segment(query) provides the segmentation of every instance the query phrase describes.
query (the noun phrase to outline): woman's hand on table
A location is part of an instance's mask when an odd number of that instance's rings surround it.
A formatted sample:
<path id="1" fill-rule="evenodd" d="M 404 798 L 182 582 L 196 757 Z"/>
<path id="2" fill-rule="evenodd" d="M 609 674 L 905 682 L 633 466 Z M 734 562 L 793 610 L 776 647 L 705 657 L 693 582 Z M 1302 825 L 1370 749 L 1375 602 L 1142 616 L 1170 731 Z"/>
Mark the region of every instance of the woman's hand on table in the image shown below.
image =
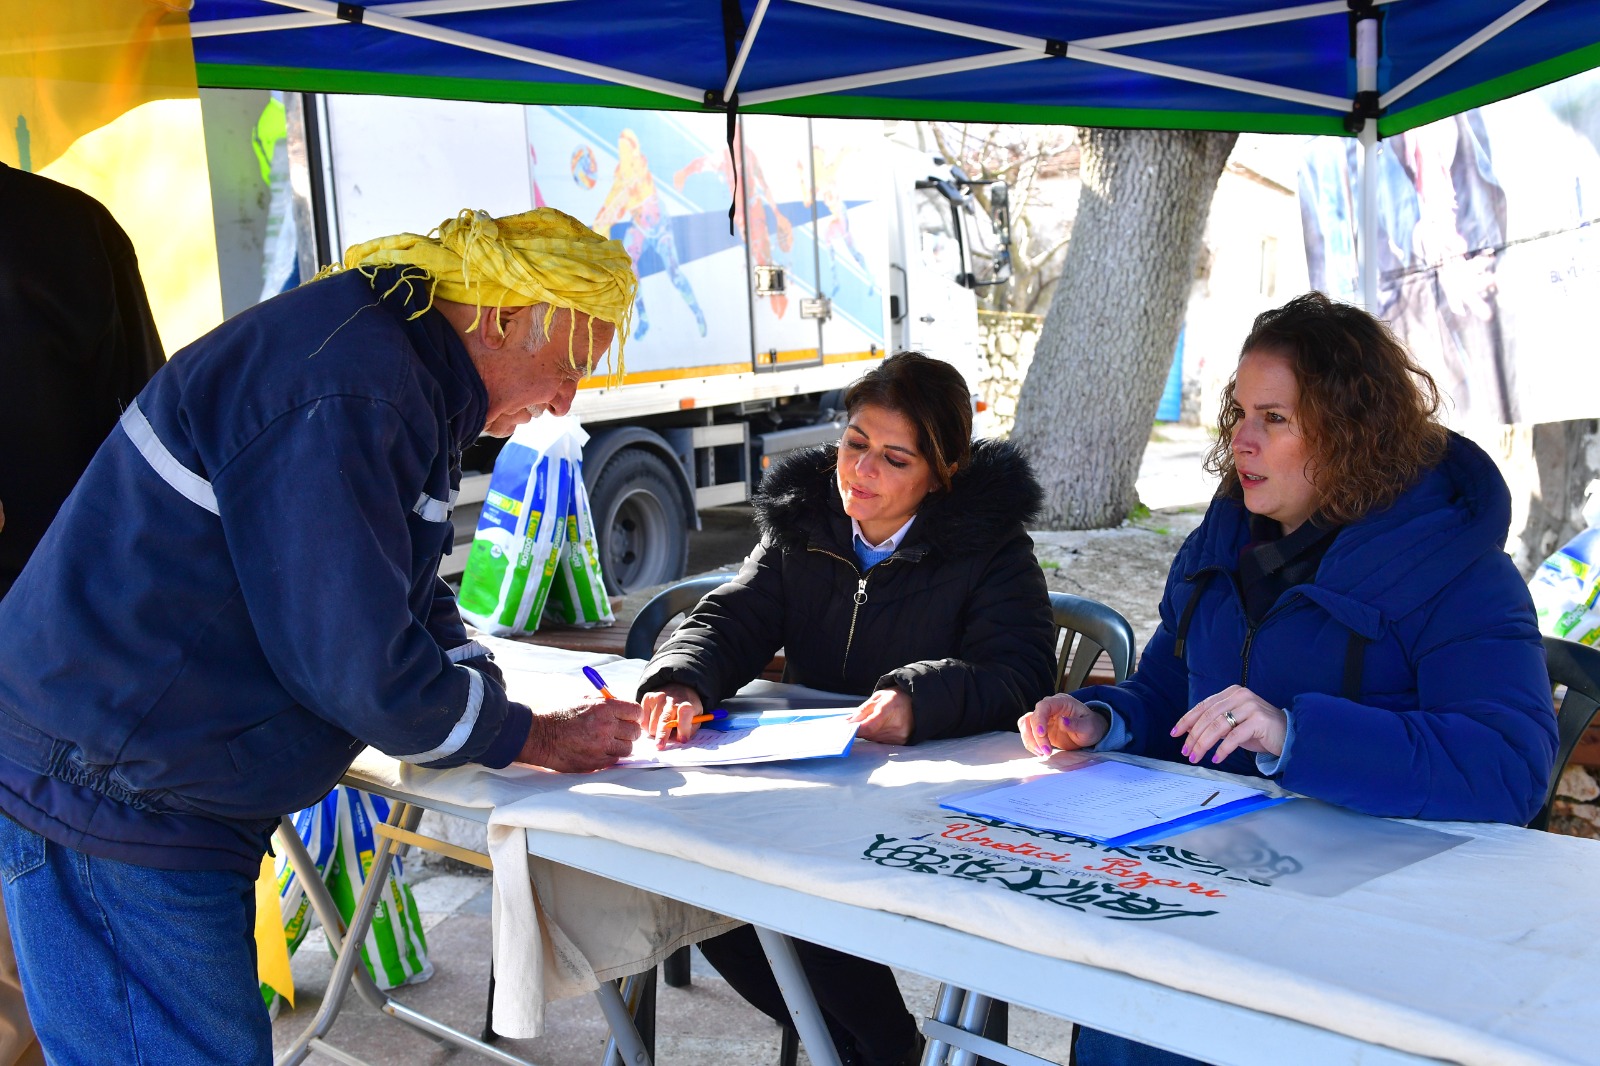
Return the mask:
<path id="1" fill-rule="evenodd" d="M 857 738 L 884 744 L 903 745 L 909 741 L 913 723 L 913 710 L 911 697 L 898 689 L 882 689 L 874 692 L 852 713 L 848 720 L 857 724 Z"/>
<path id="2" fill-rule="evenodd" d="M 700 695 L 690 687 L 670 682 L 659 690 L 645 693 L 641 700 L 645 732 L 655 738 L 658 748 L 670 740 L 684 742 L 690 739 L 699 728 L 694 718 L 703 713 L 703 704 Z"/>
<path id="3" fill-rule="evenodd" d="M 1202 701 L 1180 718 L 1170 733 L 1174 737 L 1187 734 L 1182 751 L 1191 764 L 1198 763 L 1214 745 L 1217 750 L 1210 761 L 1218 763 L 1240 748 L 1273 756 L 1282 755 L 1287 728 L 1287 716 L 1285 711 L 1267 702 L 1245 687 L 1235 684 Z"/>
<path id="4" fill-rule="evenodd" d="M 1060 693 L 1039 701 L 1031 712 L 1018 719 L 1018 729 L 1025 747 L 1034 755 L 1047 756 L 1056 750 L 1074 750 L 1093 747 L 1104 737 L 1109 727 L 1107 719 L 1068 694 Z"/>
<path id="5" fill-rule="evenodd" d="M 640 706 L 631 702 L 594 696 L 582 698 L 570 707 L 534 712 L 528 735 L 516 761 L 561 772 L 587 772 L 607 767 L 631 752 L 634 739 L 640 735 Z"/>

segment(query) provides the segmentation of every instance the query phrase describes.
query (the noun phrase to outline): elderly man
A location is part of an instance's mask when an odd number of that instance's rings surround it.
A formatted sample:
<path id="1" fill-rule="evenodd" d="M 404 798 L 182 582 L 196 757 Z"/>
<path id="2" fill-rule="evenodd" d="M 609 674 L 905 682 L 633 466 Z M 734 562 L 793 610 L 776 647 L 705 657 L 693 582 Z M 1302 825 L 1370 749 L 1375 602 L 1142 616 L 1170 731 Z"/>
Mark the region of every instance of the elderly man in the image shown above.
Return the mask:
<path id="1" fill-rule="evenodd" d="M 461 450 L 482 432 L 502 434 L 544 411 L 567 412 L 580 379 L 627 326 L 636 283 L 626 250 L 558 212 L 546 209 L 498 220 L 465 211 L 428 238 L 407 234 L 351 248 L 342 271 L 244 312 L 176 355 L 124 413 L 0 608 L 0 839 L 0 879 L 34 1024 L 53 1063 L 269 1063 L 270 1029 L 257 988 L 253 948 L 253 883 L 278 816 L 317 801 L 365 743 L 425 767 L 524 762 L 570 772 L 609 766 L 639 733 L 637 705 L 595 698 L 571 706 L 531 708 L 509 701 L 484 647 L 468 640 L 451 594 L 434 572 L 450 541 Z"/>

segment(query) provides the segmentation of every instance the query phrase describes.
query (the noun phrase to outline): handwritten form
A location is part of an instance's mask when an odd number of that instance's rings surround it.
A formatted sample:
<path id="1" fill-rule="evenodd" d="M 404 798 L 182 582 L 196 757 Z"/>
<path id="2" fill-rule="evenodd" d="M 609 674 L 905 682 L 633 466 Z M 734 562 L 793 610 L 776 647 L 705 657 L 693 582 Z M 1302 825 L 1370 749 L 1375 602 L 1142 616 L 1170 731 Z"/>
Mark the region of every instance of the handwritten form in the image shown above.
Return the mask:
<path id="1" fill-rule="evenodd" d="M 729 728 L 725 730 L 702 728 L 684 744 L 674 742 L 658 751 L 652 737 L 642 736 L 635 741 L 632 753 L 618 761 L 617 766 L 636 768 L 661 767 L 721 766 L 840 756 L 847 755 L 858 726 L 836 712 L 824 717 Z"/>
<path id="2" fill-rule="evenodd" d="M 1232 803 L 1262 799 L 1261 790 L 1220 780 L 1185 775 L 1113 761 L 1099 761 L 1065 772 L 1047 773 L 1022 782 L 946 797 L 940 801 L 943 807 L 1034 828 L 1111 841 L 1185 817 L 1224 808 Z"/>

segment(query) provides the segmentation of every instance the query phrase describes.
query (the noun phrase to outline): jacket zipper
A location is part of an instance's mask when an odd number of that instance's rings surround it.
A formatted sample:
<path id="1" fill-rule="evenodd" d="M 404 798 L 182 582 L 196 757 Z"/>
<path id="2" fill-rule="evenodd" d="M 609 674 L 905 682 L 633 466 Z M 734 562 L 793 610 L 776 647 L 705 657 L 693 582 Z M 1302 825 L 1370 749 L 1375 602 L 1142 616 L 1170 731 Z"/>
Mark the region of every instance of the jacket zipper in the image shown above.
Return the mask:
<path id="1" fill-rule="evenodd" d="M 1257 631 L 1258 625 L 1252 624 L 1247 627 L 1247 634 L 1242 646 L 1241 655 L 1242 660 L 1241 687 L 1248 687 L 1249 655 L 1254 638 Z"/>
<path id="2" fill-rule="evenodd" d="M 1255 635 L 1262 626 L 1283 609 L 1287 609 L 1281 601 L 1271 608 L 1258 623 L 1248 624 L 1246 637 L 1241 650 L 1242 667 L 1240 687 L 1248 687 L 1248 680 L 1250 663 L 1249 657 Z M 1241 594 L 1241 609 L 1243 603 Z"/>
<path id="3" fill-rule="evenodd" d="M 1248 687 L 1250 662 L 1249 658 L 1255 636 L 1260 628 L 1284 607 L 1281 599 L 1256 623 L 1247 623 L 1247 633 L 1241 648 L 1241 687 Z M 1207 570 L 1223 573 L 1228 576 L 1233 587 L 1242 613 L 1245 611 L 1244 595 L 1236 573 L 1229 572 L 1219 567 L 1207 567 L 1186 576 L 1185 580 L 1192 581 Z"/>
<path id="4" fill-rule="evenodd" d="M 860 608 L 867 600 L 866 587 L 871 575 L 871 570 L 864 574 L 860 571 L 859 566 L 843 557 L 824 549 L 808 547 L 809 551 L 815 551 L 839 560 L 849 566 L 858 574 L 858 586 L 853 598 L 853 607 L 841 669 L 841 677 L 847 676 L 847 667 Z M 892 557 L 876 565 L 883 566 L 893 561 Z"/>

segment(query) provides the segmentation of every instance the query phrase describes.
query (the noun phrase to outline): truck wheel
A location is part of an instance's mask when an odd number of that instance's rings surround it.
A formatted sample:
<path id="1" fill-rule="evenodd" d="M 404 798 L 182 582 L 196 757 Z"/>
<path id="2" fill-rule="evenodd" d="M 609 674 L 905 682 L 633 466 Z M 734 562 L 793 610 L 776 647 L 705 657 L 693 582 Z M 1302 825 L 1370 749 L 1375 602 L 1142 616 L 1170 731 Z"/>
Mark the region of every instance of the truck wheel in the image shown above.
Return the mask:
<path id="1" fill-rule="evenodd" d="M 672 472 L 656 454 L 641 448 L 625 448 L 608 461 L 595 482 L 592 504 L 604 576 L 608 591 L 614 595 L 683 578 L 687 560 L 687 526 Z"/>

